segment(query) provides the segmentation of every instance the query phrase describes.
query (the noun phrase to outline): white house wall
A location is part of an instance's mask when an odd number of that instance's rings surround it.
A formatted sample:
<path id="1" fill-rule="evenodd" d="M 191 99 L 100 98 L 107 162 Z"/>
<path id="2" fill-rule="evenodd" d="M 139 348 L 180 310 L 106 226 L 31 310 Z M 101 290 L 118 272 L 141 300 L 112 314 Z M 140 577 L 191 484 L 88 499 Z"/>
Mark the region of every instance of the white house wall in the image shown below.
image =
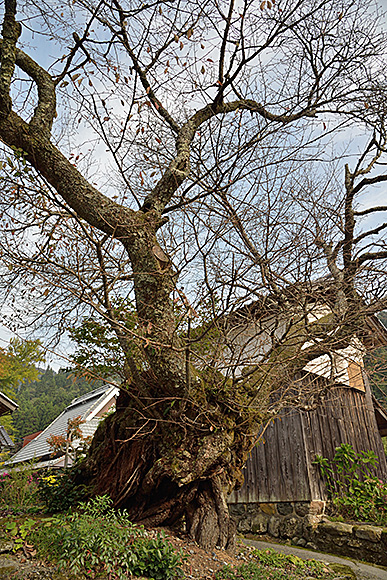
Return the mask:
<path id="1" fill-rule="evenodd" d="M 225 340 L 226 346 L 218 357 L 217 368 L 226 375 L 237 377 L 242 375 L 244 369 L 260 363 L 270 351 L 273 343 L 273 339 L 280 340 L 284 335 L 293 314 L 293 320 L 299 315 L 299 311 L 295 311 L 286 318 L 281 319 L 275 315 L 254 319 L 253 315 L 244 319 L 240 317 L 235 325 L 230 325 Z M 366 350 L 361 342 L 353 336 L 348 347 L 317 358 L 309 362 L 303 369 L 309 373 L 332 380 L 345 386 L 349 386 L 363 390 L 364 386 L 361 376 L 361 369 L 363 365 L 363 360 Z M 313 323 L 331 314 L 331 310 L 326 305 L 310 304 L 306 314 L 308 323 Z M 313 344 L 310 342 L 305 342 L 302 348 L 306 348 Z M 299 340 L 304 340 L 301 335 Z"/>
<path id="2" fill-rule="evenodd" d="M 286 327 L 285 320 L 280 321 L 276 316 L 270 316 L 263 319 L 243 322 L 229 329 L 225 341 L 227 345 L 224 351 L 224 358 L 220 365 L 220 370 L 230 370 L 236 377 L 241 375 L 244 369 L 248 366 L 252 366 L 260 363 L 271 350 L 273 338 L 278 339 L 285 333 Z"/>

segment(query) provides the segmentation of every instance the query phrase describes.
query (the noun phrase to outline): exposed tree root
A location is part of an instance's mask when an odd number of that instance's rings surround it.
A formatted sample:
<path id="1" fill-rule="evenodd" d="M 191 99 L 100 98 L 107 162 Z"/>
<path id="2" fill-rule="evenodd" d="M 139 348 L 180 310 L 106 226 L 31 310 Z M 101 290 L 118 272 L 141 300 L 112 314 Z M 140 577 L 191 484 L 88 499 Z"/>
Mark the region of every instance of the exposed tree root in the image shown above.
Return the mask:
<path id="1" fill-rule="evenodd" d="M 122 438 L 125 421 L 117 415 L 108 418 L 97 433 L 88 458 L 84 465 L 82 478 L 87 478 L 93 489 L 93 494 L 110 494 L 116 507 L 127 509 L 132 520 L 150 527 L 175 524 L 178 520 L 185 518 L 188 534 L 203 548 L 209 550 L 215 547 L 231 550 L 234 546 L 235 527 L 230 519 L 221 476 L 222 468 L 214 463 L 209 474 L 203 473 L 192 481 L 183 485 L 174 479 L 172 470 L 167 462 L 161 461 L 156 442 L 153 436 L 140 439 L 126 440 Z M 161 462 L 162 469 L 156 469 Z"/>

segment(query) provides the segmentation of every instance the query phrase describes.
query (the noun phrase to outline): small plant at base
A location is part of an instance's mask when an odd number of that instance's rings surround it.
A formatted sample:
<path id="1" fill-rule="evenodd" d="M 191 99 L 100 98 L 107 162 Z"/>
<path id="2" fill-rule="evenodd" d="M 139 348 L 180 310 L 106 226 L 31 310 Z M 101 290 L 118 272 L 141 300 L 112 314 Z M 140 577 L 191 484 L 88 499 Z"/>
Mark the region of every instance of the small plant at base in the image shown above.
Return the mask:
<path id="1" fill-rule="evenodd" d="M 28 519 L 20 523 L 12 521 L 6 524 L 6 529 L 11 538 L 13 542 L 13 551 L 15 552 L 22 548 L 26 543 L 27 538 L 31 533 L 33 528 L 36 526 L 37 522 L 31 519 Z"/>
<path id="2" fill-rule="evenodd" d="M 301 580 L 307 577 L 322 580 L 331 580 L 334 575 L 326 566 L 324 563 L 313 560 L 303 560 L 293 555 L 287 555 L 278 553 L 272 550 L 253 550 L 249 555 L 250 562 L 242 564 L 234 569 L 230 566 L 225 566 L 215 574 L 215 580 Z"/>
<path id="3" fill-rule="evenodd" d="M 154 580 L 172 580 L 178 576 L 182 577 L 183 573 L 180 567 L 181 562 L 185 558 L 181 551 L 176 552 L 173 547 L 166 539 L 164 534 L 160 533 L 154 538 L 143 538 L 138 540 L 133 547 L 137 559 L 137 563 L 133 568 L 132 573 L 138 576 L 148 575 Z"/>
<path id="4" fill-rule="evenodd" d="M 378 457 L 371 451 L 356 453 L 349 444 L 344 444 L 336 448 L 335 456 L 332 461 L 317 455 L 314 463 L 318 466 L 325 481 L 328 493 L 338 514 L 348 519 L 354 519 L 376 523 L 383 525 L 387 525 L 387 484 L 383 482 L 373 475 L 372 470 L 378 463 Z"/>

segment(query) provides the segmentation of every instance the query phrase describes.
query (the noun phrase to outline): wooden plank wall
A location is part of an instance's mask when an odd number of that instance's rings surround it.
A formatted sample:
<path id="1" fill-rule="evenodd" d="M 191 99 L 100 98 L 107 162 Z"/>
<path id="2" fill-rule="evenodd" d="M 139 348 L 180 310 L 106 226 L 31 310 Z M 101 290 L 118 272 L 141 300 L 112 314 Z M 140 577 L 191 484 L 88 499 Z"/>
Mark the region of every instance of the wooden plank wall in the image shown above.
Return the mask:
<path id="1" fill-rule="evenodd" d="M 260 442 L 253 449 L 244 471 L 245 481 L 241 489 L 230 496 L 229 503 L 238 503 L 288 501 L 296 493 L 297 501 L 307 501 L 311 499 L 311 495 L 307 473 L 308 473 L 303 430 L 300 413 L 295 410 L 289 410 L 280 417 L 271 422 L 267 427 Z"/>
<path id="2" fill-rule="evenodd" d="M 369 385 L 366 385 L 366 393 L 345 387 L 336 387 L 327 392 L 321 405 L 311 411 L 289 410 L 270 424 L 266 429 L 261 442 L 254 448 L 245 468 L 245 482 L 241 489 L 230 496 L 229 503 L 296 501 L 306 501 L 326 498 L 325 489 L 316 466 L 312 463 L 316 454 L 332 459 L 336 448 L 342 443 L 350 443 L 357 452 L 372 450 L 378 455 L 380 463 L 376 471 L 377 476 L 387 481 L 387 463 L 381 439 L 378 432 Z"/>

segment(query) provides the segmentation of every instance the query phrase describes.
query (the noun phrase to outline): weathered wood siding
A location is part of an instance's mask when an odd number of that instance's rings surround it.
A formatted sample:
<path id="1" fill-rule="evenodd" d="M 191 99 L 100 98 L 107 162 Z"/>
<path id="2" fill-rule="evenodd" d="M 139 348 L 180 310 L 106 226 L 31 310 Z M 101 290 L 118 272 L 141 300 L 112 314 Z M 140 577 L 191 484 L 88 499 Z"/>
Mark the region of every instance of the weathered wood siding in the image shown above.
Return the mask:
<path id="1" fill-rule="evenodd" d="M 241 489 L 233 493 L 230 499 L 230 503 L 271 502 L 282 501 L 307 501 L 311 499 L 310 478 L 308 474 L 309 466 L 301 413 L 295 410 L 289 410 L 280 417 L 271 422 L 266 428 L 261 440 L 253 449 L 251 455 L 245 467 L 245 482 Z"/>
<path id="2" fill-rule="evenodd" d="M 376 474 L 382 479 L 387 480 L 387 465 L 382 443 L 378 430 L 368 381 L 365 376 L 365 392 L 346 387 L 336 387 L 327 392 L 323 403 L 312 411 L 288 410 L 280 417 L 274 420 L 266 429 L 259 444 L 254 448 L 245 468 L 245 482 L 241 489 L 230 496 L 229 503 L 236 503 L 294 501 L 306 501 L 326 498 L 325 489 L 317 468 L 312 462 L 317 454 L 330 458 L 334 456 L 335 448 L 342 443 L 350 443 L 357 452 L 372 450 L 378 455 L 380 461 Z"/>

